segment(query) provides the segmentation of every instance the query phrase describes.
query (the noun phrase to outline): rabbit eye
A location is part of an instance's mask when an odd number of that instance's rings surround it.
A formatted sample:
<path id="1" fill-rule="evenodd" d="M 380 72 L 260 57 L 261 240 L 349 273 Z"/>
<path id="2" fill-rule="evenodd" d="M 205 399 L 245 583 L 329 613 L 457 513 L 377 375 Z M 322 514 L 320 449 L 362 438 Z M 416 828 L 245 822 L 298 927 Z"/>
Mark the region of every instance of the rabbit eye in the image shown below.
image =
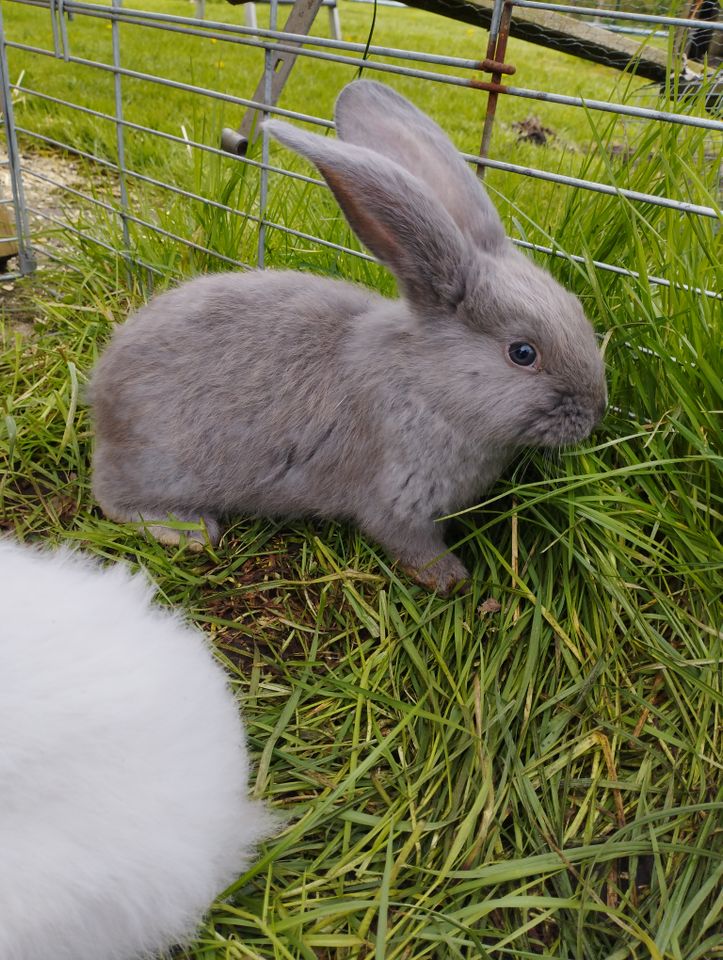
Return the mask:
<path id="1" fill-rule="evenodd" d="M 525 367 L 532 366 L 537 359 L 537 352 L 534 346 L 526 342 L 513 342 L 508 349 L 508 355 L 510 359 L 514 364 Z"/>

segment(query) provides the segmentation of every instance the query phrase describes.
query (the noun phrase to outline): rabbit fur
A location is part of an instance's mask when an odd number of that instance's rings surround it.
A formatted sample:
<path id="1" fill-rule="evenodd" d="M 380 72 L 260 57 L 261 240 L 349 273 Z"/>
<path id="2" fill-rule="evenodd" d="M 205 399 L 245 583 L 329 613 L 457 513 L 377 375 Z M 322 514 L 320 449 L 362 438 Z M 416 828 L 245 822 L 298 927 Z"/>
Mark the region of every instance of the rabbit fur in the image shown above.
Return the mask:
<path id="1" fill-rule="evenodd" d="M 256 842 L 269 831 L 269 817 L 262 806 L 247 796 L 249 765 L 237 705 L 202 635 L 173 613 L 151 604 L 153 590 L 144 575 L 132 575 L 121 563 L 105 568 L 69 551 L 45 552 L 0 539 L 0 958 L 9 960 L 128 960 L 167 948 L 191 936 L 212 901 L 247 865 Z"/>
<path id="2" fill-rule="evenodd" d="M 442 130 L 408 101 L 381 83 L 359 80 L 345 87 L 335 105 L 337 139 L 311 134 L 281 121 L 266 121 L 267 131 L 317 165 L 357 235 L 396 276 L 402 298 L 388 299 L 353 284 L 295 272 L 273 271 L 201 276 L 153 299 L 117 330 L 93 374 L 89 393 L 95 425 L 94 493 L 106 515 L 118 521 L 154 521 L 150 530 L 164 542 L 178 543 L 179 531 L 163 525 L 164 517 L 206 524 L 190 536 L 218 542 L 220 517 L 233 513 L 348 518 L 379 543 L 424 585 L 444 593 L 469 576 L 461 562 L 446 550 L 440 518 L 474 502 L 522 447 L 572 444 L 586 437 L 603 413 L 607 398 L 603 365 L 593 330 L 576 298 L 512 246 L 484 189 Z M 535 365 L 522 368 L 509 353 L 519 343 L 534 345 Z"/>

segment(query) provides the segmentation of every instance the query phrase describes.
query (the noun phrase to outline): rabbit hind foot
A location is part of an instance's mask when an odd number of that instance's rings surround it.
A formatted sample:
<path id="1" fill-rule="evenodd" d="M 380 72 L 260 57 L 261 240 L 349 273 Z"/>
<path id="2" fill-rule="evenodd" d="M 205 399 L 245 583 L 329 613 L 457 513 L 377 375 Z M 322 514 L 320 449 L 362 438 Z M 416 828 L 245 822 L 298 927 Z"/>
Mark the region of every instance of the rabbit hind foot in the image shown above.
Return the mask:
<path id="1" fill-rule="evenodd" d="M 178 547 L 184 543 L 191 552 L 201 552 L 206 545 L 216 546 L 220 540 L 221 530 L 217 520 L 207 514 L 196 514 L 184 511 L 149 509 L 125 510 L 117 508 L 110 508 L 101 503 L 101 507 L 105 516 L 117 523 L 131 523 L 140 525 L 146 533 L 165 546 Z M 164 522 L 161 521 L 160 513 L 165 513 Z M 195 524 L 187 529 L 186 524 Z"/>
<path id="2" fill-rule="evenodd" d="M 198 526 L 188 529 L 157 523 L 144 523 L 145 530 L 163 545 L 171 547 L 177 547 L 181 545 L 183 540 L 189 551 L 199 553 L 208 545 L 215 547 L 220 539 L 220 527 L 216 520 L 208 516 L 178 516 L 174 514 L 170 519 L 183 523 L 192 523 Z"/>

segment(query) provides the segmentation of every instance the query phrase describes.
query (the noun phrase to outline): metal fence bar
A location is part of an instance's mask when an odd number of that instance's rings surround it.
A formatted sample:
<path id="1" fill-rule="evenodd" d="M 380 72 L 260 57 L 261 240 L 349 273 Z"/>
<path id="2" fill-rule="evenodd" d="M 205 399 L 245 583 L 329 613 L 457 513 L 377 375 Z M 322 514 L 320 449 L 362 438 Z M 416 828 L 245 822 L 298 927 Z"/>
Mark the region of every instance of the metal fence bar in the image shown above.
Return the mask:
<path id="1" fill-rule="evenodd" d="M 196 29 L 188 24 L 196 22 L 191 19 L 129 10 L 121 8 L 116 12 L 111 8 L 95 7 L 87 14 L 92 18 L 121 22 L 194 36 L 264 49 L 272 44 L 273 48 L 286 52 L 298 52 L 296 44 L 340 49 L 363 54 L 366 50 L 365 44 L 257 28 L 243 28 L 216 22 L 216 29 L 209 29 L 207 21 L 200 21 L 203 27 Z M 488 64 L 479 60 L 415 52 L 377 46 L 372 46 L 367 53 L 374 55 L 474 70 L 495 66 L 503 73 L 514 73 L 514 68 L 503 64 Z M 47 7 L 41 0 L 13 0 L 18 3 L 41 8 Z M 66 7 L 85 7 L 86 5 L 66 3 Z M 314 56 L 314 52 L 310 51 L 305 55 Z M 285 41 L 295 46 L 282 45 Z"/>
<path id="2" fill-rule="evenodd" d="M 153 14 L 142 11 L 123 9 L 118 11 L 93 5 L 67 1 L 64 8 L 84 13 L 89 16 L 105 17 L 109 19 L 122 18 L 129 21 L 144 22 L 154 20 L 184 24 L 184 33 L 193 33 L 187 25 L 196 23 L 204 27 L 209 22 L 164 14 Z M 263 36 L 270 36 L 318 45 L 335 46 L 339 48 L 361 50 L 363 45 L 331 40 L 324 38 L 310 38 L 305 36 L 274 31 L 254 30 L 220 22 L 212 22 L 225 33 L 252 34 Z M 475 69 L 475 61 L 466 61 L 459 58 L 451 58 L 400 51 L 394 48 L 372 47 L 371 52 L 381 55 L 419 57 L 433 62 L 454 64 Z M 47 4 L 36 0 L 14 0 L 18 3 L 47 8 Z M 198 35 L 209 36 L 208 29 L 194 32 Z M 684 21 L 687 23 L 700 25 L 700 21 Z M 527 0 L 518 0 L 518 5 L 523 5 Z M 585 8 L 574 7 L 575 11 L 579 12 Z M 634 18 L 639 15 L 630 15 Z"/>
<path id="3" fill-rule="evenodd" d="M 721 216 L 720 210 L 712 207 L 695 204 L 685 201 L 632 190 L 603 183 L 550 172 L 523 166 L 504 161 L 498 161 L 472 155 L 462 154 L 466 160 L 492 168 L 550 182 L 612 196 L 618 196 L 627 200 L 678 210 L 682 212 L 717 219 Z"/>
<path id="4" fill-rule="evenodd" d="M 267 226 L 286 234 L 318 244 L 326 248 L 332 249 L 368 262 L 377 263 L 378 261 L 373 256 L 337 243 L 289 227 L 275 222 L 267 221 Z"/>
<path id="5" fill-rule="evenodd" d="M 269 132 L 262 127 L 262 168 L 260 174 L 260 186 L 259 201 L 260 213 L 257 254 L 257 264 L 262 270 L 265 266 L 266 244 L 266 214 L 268 195 Z M 269 117 L 268 108 L 272 101 L 272 89 L 274 74 L 274 57 L 271 49 L 266 47 L 264 57 L 264 109 L 261 115 L 265 121 Z M 278 6 L 278 0 L 271 0 L 270 9 L 270 25 L 272 29 L 276 29 Z"/>
<path id="6" fill-rule="evenodd" d="M 263 267 L 269 229 L 370 262 L 374 257 L 267 219 L 272 173 L 321 186 L 322 182 L 269 163 L 268 136 L 263 137 L 261 161 L 235 157 L 215 147 L 123 119 L 121 78 L 129 78 L 301 121 L 329 128 L 334 124 L 323 118 L 275 107 L 269 103 L 270 64 L 278 52 L 352 66 L 363 65 L 368 70 L 488 91 L 495 96 L 502 94 L 651 121 L 723 131 L 723 122 L 709 117 L 570 96 L 498 83 L 502 70 L 496 69 L 492 84 L 478 79 L 479 69 L 491 69 L 478 60 L 429 54 L 377 45 L 369 48 L 370 55 L 398 60 L 404 63 L 382 63 L 361 59 L 367 45 L 277 31 L 275 18 L 278 0 L 271 0 L 272 14 L 269 30 L 123 8 L 120 0 L 112 0 L 112 7 L 71 0 L 13 0 L 24 5 L 50 11 L 55 51 L 8 40 L 1 35 L 3 58 L 7 47 L 43 56 L 62 57 L 66 62 L 114 74 L 115 116 L 9 82 L 5 65 L 8 98 L 14 90 L 114 123 L 118 147 L 117 164 L 13 123 L 13 129 L 97 163 L 117 173 L 121 187 L 120 208 L 37 172 L 19 161 L 15 167 L 19 179 L 23 173 L 39 178 L 120 219 L 123 228 L 125 252 L 130 256 L 129 222 L 232 265 L 246 269 L 248 265 L 131 214 L 128 208 L 133 199 L 126 186 L 131 179 L 259 224 L 258 263 Z M 123 67 L 119 39 L 120 24 L 133 25 L 265 50 L 264 92 L 261 102 Z M 127 167 L 125 132 L 130 130 L 244 163 L 259 170 L 260 215 L 251 214 Z M 719 216 L 717 208 L 521 165 L 469 155 L 465 158 L 479 165 L 574 188 L 615 196 L 630 202 L 650 204 L 694 216 L 713 218 Z M 63 11 L 112 22 L 113 64 L 71 55 Z M 603 19 L 691 27 L 712 26 L 711 22 L 637 14 L 534 0 L 508 0 L 507 5 L 552 10 Z M 517 246 L 635 279 L 641 276 L 635 271 L 526 241 L 514 240 Z M 39 210 L 36 214 L 118 254 L 117 248 Z M 645 278 L 655 285 L 695 291 L 702 295 L 721 298 L 715 291 L 693 289 L 662 277 Z M 411 62 L 472 73 L 468 77 L 409 66 Z M 144 267 L 158 274 L 162 272 L 134 257 Z"/>
<path id="7" fill-rule="evenodd" d="M 452 75 L 436 73 L 387 63 L 365 61 L 360 58 L 346 56 L 269 41 L 258 43 L 238 40 L 230 41 L 275 52 L 338 63 L 357 67 L 361 65 L 382 73 L 435 81 L 452 85 L 468 87 L 479 87 L 478 82 L 472 78 L 468 79 Z M 125 69 L 122 74 L 157 83 L 171 83 L 163 78 Z M 68 61 L 101 69 L 112 69 L 110 65 L 77 57 L 69 56 Z M 25 45 L 23 48 L 31 52 L 53 55 L 50 51 Z M 190 32 L 179 28 L 168 27 L 161 29 L 170 30 L 186 35 Z M 258 101 L 248 100 L 249 105 L 262 110 L 263 104 Z"/>
<path id="8" fill-rule="evenodd" d="M 723 131 L 723 121 L 719 121 L 647 108 L 636 107 L 593 99 L 575 97 L 536 90 L 504 85 L 495 85 L 475 80 L 474 87 L 483 90 L 493 90 L 520 98 L 585 108 L 587 110 L 601 111 L 618 115 L 658 121 L 719 131 Z"/>
<path id="9" fill-rule="evenodd" d="M 555 248 L 518 239 L 513 237 L 511 241 L 515 246 L 585 265 L 591 264 L 601 270 L 634 279 L 640 279 L 639 272 L 601 261 L 593 260 Z M 352 249 L 288 227 L 284 225 L 268 222 L 267 225 L 284 233 L 295 236 L 370 262 L 377 262 L 375 258 L 371 256 Z M 674 282 L 665 278 L 649 275 L 646 279 L 651 285 L 683 290 L 691 290 L 697 294 L 703 295 L 715 299 L 723 299 L 723 294 L 715 291 Z"/>
<path id="10" fill-rule="evenodd" d="M 116 19 L 112 23 L 112 37 L 114 76 L 114 95 L 116 142 L 118 161 L 118 176 L 121 208 L 120 212 L 125 249 L 130 250 L 130 234 L 127 216 L 128 212 L 128 201 L 125 177 L 125 147 L 124 140 L 122 90 L 122 79 L 119 71 L 121 66 L 120 49 L 120 25 Z M 119 9 L 122 0 L 112 0 L 114 9 Z"/>
<path id="11" fill-rule="evenodd" d="M 70 53 L 70 45 L 67 31 L 66 16 L 64 9 L 64 0 L 56 0 L 57 16 L 60 32 L 63 58 L 67 63 Z"/>
<path id="12" fill-rule="evenodd" d="M 117 171 L 117 164 L 113 162 L 66 143 L 18 125 L 17 131 L 29 137 L 39 140 L 47 145 L 73 154 L 92 163 L 96 163 L 112 171 Z M 159 181 L 155 179 L 130 168 L 125 168 L 126 175 L 166 190 L 201 201 L 258 222 L 259 218 L 246 212 L 236 211 L 228 206 L 174 186 L 163 181 Z M 265 168 L 270 172 L 274 172 L 289 178 L 298 179 L 320 187 L 327 186 L 322 181 L 296 174 L 283 168 L 269 165 Z M 214 150 L 226 159 L 230 156 L 224 151 Z M 22 164 L 21 169 L 26 172 L 27 168 Z M 260 163 L 254 162 L 254 166 L 261 167 Z"/>
<path id="13" fill-rule="evenodd" d="M 505 4 L 504 0 L 494 0 L 494 4 L 488 39 L 487 54 L 488 59 L 497 59 L 505 57 L 512 8 L 510 4 Z M 493 130 L 498 94 L 494 91 L 489 91 L 487 99 L 487 107 L 485 116 L 479 153 L 482 158 L 487 156 Z M 485 166 L 479 163 L 477 167 L 477 175 L 483 180 L 486 170 Z M 499 84 L 502 76 L 498 73 L 493 73 L 491 79 L 493 84 Z"/>
<path id="14" fill-rule="evenodd" d="M 601 261 L 588 259 L 579 255 L 571 254 L 565 251 L 519 239 L 513 239 L 512 242 L 519 247 L 585 265 L 591 264 L 599 269 L 634 279 L 641 279 L 640 272 Z M 723 294 L 717 291 L 691 286 L 687 284 L 674 282 L 667 279 L 647 274 L 646 281 L 652 285 L 692 292 L 717 300 L 723 299 Z"/>
<path id="15" fill-rule="evenodd" d="M 62 57 L 62 51 L 59 36 L 57 10 L 55 0 L 49 0 L 49 7 L 51 27 L 53 41 L 53 45 L 56 57 Z"/>
<path id="16" fill-rule="evenodd" d="M 660 111 L 649 111 L 644 108 L 626 107 L 621 110 L 619 105 L 607 105 L 599 101 L 586 101 L 581 98 L 562 98 L 558 95 L 549 94 L 542 91 L 526 90 L 514 87 L 507 87 L 503 90 L 510 95 L 580 106 L 612 112 L 623 112 L 628 115 L 658 119 L 690 125 L 707 126 L 711 129 L 723 129 L 723 125 L 715 121 L 707 121 L 703 119 L 699 124 L 698 119 Z M 128 19 L 145 20 L 149 21 L 155 19 L 161 22 L 172 22 L 184 24 L 196 22 L 204 26 L 206 22 L 160 14 L 147 14 L 142 11 L 123 10 L 122 15 Z M 257 30 L 257 34 L 289 37 L 303 43 L 320 41 L 331 46 L 360 49 L 361 45 L 351 45 L 338 41 L 327 41 L 322 38 L 310 38 L 299 35 Z M 84 11 L 90 15 L 113 18 L 114 11 L 68 0 L 66 7 Z M 232 27 L 221 22 L 214 23 L 225 32 L 248 33 L 250 28 Z M 442 82 L 451 82 L 460 85 L 472 85 L 460 77 L 453 80 L 443 75 L 430 75 Z M 282 49 L 300 55 L 314 56 L 318 51 L 301 51 L 296 47 Z M 15 0 L 29 5 L 46 6 L 36 0 Z M 373 69 L 387 69 L 386 65 L 368 64 Z M 377 47 L 378 51 L 385 51 L 390 54 L 394 52 L 394 48 L 385 48 Z M 343 62 L 358 63 L 354 58 L 344 58 Z M 195 31 L 200 35 L 208 36 L 207 30 Z M 475 83 L 471 84 L 486 89 L 485 84 Z M 458 65 L 473 63 L 473 61 L 461 62 L 457 60 Z M 454 58 L 446 58 L 438 62 L 448 62 Z M 182 32 L 192 32 L 186 27 Z M 576 8 L 576 12 L 587 8 Z M 700 21 L 688 21 L 696 24 Z"/>
<path id="17" fill-rule="evenodd" d="M 185 147 L 221 157 L 227 160 L 231 158 L 247 166 L 258 168 L 266 167 L 270 172 L 281 173 L 291 178 L 317 185 L 325 184 L 321 179 L 311 177 L 270 164 L 265 165 L 259 161 L 246 157 L 229 155 L 228 151 L 184 137 L 172 134 L 152 127 L 148 127 L 122 118 L 119 123 L 131 130 L 147 134 L 176 143 Z M 114 122 L 114 117 L 110 114 L 67 101 L 18 84 L 11 84 L 12 89 L 103 120 Z M 116 165 L 95 155 L 77 149 L 59 141 L 54 141 L 54 144 L 64 149 L 78 154 L 94 162 L 110 165 L 115 169 Z M 127 175 L 142 177 L 139 173 L 126 169 Z M 36 135 L 23 127 L 21 131 L 28 135 Z M 171 185 L 163 182 L 162 186 L 172 190 Z M 0 161 L 1 165 L 8 161 Z"/>
<path id="18" fill-rule="evenodd" d="M 670 35 L 667 30 L 660 30 L 639 28 L 620 26 L 612 24 L 605 24 L 603 28 L 610 32 L 636 36 L 666 38 Z"/>
<path id="19" fill-rule="evenodd" d="M 116 207 L 109 203 L 61 182 L 53 178 L 34 170 L 26 165 L 22 165 L 22 170 L 23 174 L 58 188 L 105 210 L 119 217 L 123 217 L 123 212 Z"/>
<path id="20" fill-rule="evenodd" d="M 118 252 L 116 248 L 102 240 L 98 238 L 86 233 L 67 221 L 58 218 L 33 206 L 27 206 L 28 211 L 38 218 L 54 223 L 64 231 L 68 231 L 86 241 L 97 245 L 110 252 L 115 256 Z M 165 275 L 162 271 L 140 259 L 136 258 L 134 262 L 161 278 Z"/>
<path id="21" fill-rule="evenodd" d="M 495 160 L 472 154 L 463 154 L 464 158 L 473 164 L 589 191 L 624 197 L 629 200 L 679 210 L 683 212 L 714 218 L 720 217 L 720 211 L 713 207 L 698 205 L 685 201 L 632 190 L 622 187 L 565 175 L 504 161 Z M 228 159 L 230 155 L 225 150 L 122 119 L 120 123 L 127 128 L 159 137 L 189 147 Z M 14 83 L 13 89 L 110 122 L 115 121 L 112 115 L 63 100 Z M 324 181 L 243 156 L 233 158 L 249 166 L 260 168 L 311 184 L 323 186 Z M 128 175 L 162 186 L 175 192 L 183 192 L 169 184 L 154 180 L 133 170 L 127 169 Z M 105 164 L 109 163 L 96 155 L 79 152 L 87 159 Z M 55 145 L 72 152 L 78 152 L 71 146 L 55 140 Z M 186 194 L 197 199 L 201 199 L 198 195 Z"/>
<path id="22" fill-rule="evenodd" d="M 16 130 L 26 136 L 39 140 L 44 143 L 57 149 L 66 151 L 103 166 L 113 171 L 117 171 L 117 164 L 99 156 L 88 152 L 59 140 L 52 138 L 33 130 L 20 125 L 16 125 Z"/>
<path id="23" fill-rule="evenodd" d="M 234 215 L 240 219 L 257 223 L 261 223 L 261 218 L 256 215 L 236 209 L 211 199 L 157 180 L 131 170 L 125 170 L 126 174 L 180 196 L 197 201 L 212 207 Z M 22 174 L 47 183 L 118 216 L 120 220 L 133 219 L 126 209 L 116 207 L 109 203 L 36 171 L 24 164 L 21 166 Z M 149 226 L 147 222 L 143 224 Z"/>
<path id="24" fill-rule="evenodd" d="M 1 4 L 0 7 L 0 98 L 2 102 L 3 122 L 6 138 L 15 223 L 17 233 L 19 273 L 23 275 L 32 272 L 35 267 L 35 260 L 30 242 L 30 232 L 20 167 L 20 155 L 18 146 L 13 104 L 6 50 L 7 45 Z"/>
<path id="25" fill-rule="evenodd" d="M 521 247 L 583 264 L 591 263 L 598 269 L 633 278 L 639 278 L 638 272 L 601 261 L 595 260 L 589 261 L 584 257 L 554 249 L 550 247 L 513 238 L 512 242 Z M 359 251 L 271 221 L 266 221 L 267 226 L 285 233 L 369 262 L 375 262 L 374 258 Z M 111 168 L 116 167 L 113 163 L 34 132 L 18 127 L 19 132 L 34 136 L 53 146 L 70 150 L 92 161 L 96 161 Z M 649 275 L 648 280 L 652 285 L 688 289 L 687 285 L 674 283 L 664 278 Z M 167 232 L 145 221 L 137 221 L 149 229 L 178 240 L 187 245 L 191 245 L 188 241 Z M 722 295 L 715 291 L 693 288 L 694 292 L 714 298 L 720 299 Z M 117 254 L 116 248 L 98 241 L 103 246 Z M 215 256 L 216 252 L 204 247 L 203 251 Z M 62 226 L 64 222 L 50 217 L 55 222 Z M 95 240 L 90 235 L 82 234 L 86 239 Z M 140 265 L 147 266 L 144 262 L 134 258 Z M 239 261 L 235 261 L 236 265 L 247 266 Z M 279 173 L 288 174 L 288 171 L 278 170 Z M 217 255 L 223 259 L 223 255 Z"/>
<path id="26" fill-rule="evenodd" d="M 190 84 L 132 70 L 121 68 L 119 72 L 124 76 L 144 81 L 221 101 L 255 109 L 263 109 L 263 104 L 257 101 Z M 295 111 L 269 106 L 268 112 L 291 119 L 332 128 L 332 123 L 317 117 Z M 45 49 L 13 41 L 6 41 L 7 47 L 44 56 L 54 57 L 53 53 Z M 105 63 L 77 57 L 70 57 L 70 62 L 108 72 L 113 72 L 113 66 Z"/>
<path id="27" fill-rule="evenodd" d="M 83 270 L 57 253 L 57 252 L 50 247 L 36 241 L 33 248 L 45 258 L 52 260 L 61 265 L 63 269 L 69 269 L 78 274 L 83 275 Z"/>
<path id="28" fill-rule="evenodd" d="M 233 42 L 231 37 L 266 38 L 273 40 L 346 50 L 371 55 L 456 67 L 463 69 L 479 70 L 481 61 L 477 59 L 470 59 L 382 46 L 372 44 L 367 48 L 367 44 L 262 28 L 254 28 L 217 21 L 203 20 L 153 12 L 137 10 L 123 7 L 117 12 L 105 7 L 66 0 L 65 8 L 95 18 L 112 20 L 117 19 L 150 27 L 154 21 L 160 24 L 171 23 L 183 26 L 185 34 Z M 48 4 L 40 0 L 13 0 L 17 4 L 46 8 Z M 259 41 L 255 46 L 266 46 Z M 203 29 L 193 30 L 194 25 Z"/>
<path id="29" fill-rule="evenodd" d="M 344 49 L 355 49 L 363 53 L 366 49 L 366 44 L 319 37 L 310 37 L 306 35 L 203 19 L 146 11 L 124 7 L 118 15 L 128 20 L 166 22 L 204 28 L 198 35 L 209 35 L 208 31 L 218 31 L 240 35 L 265 37 Z M 513 6 L 528 7 L 571 13 L 581 16 L 660 24 L 666 27 L 677 26 L 693 28 L 715 24 L 714 29 L 723 29 L 723 24 L 718 22 L 618 11 L 602 8 L 589 8 L 527 0 L 513 0 Z M 462 66 L 464 61 L 457 58 L 371 44 L 368 52 L 373 55 L 394 57 L 400 59 L 415 59 L 426 62 Z M 64 0 L 66 9 L 93 17 L 114 17 L 112 11 L 95 4 L 84 3 L 79 0 Z M 14 2 L 32 6 L 47 7 L 47 3 L 42 0 L 14 0 Z"/>
<path id="30" fill-rule="evenodd" d="M 706 29 L 710 26 L 716 30 L 723 30 L 723 22 L 704 21 L 693 19 L 615 10 L 608 8 L 583 7 L 540 0 L 513 0 L 515 6 L 522 8 L 527 8 L 554 11 L 561 13 L 597 18 L 632 21 L 642 23 L 662 24 L 669 27 L 698 28 L 704 25 Z"/>
<path id="31" fill-rule="evenodd" d="M 623 276 L 639 279 L 639 272 L 596 260 L 591 261 L 581 256 L 543 245 L 512 237 L 512 242 L 517 246 L 586 265 L 590 262 L 597 268 Z M 376 262 L 375 258 L 358 250 L 265 219 L 265 225 L 279 231 L 368 262 Z M 114 214 L 120 215 L 120 211 L 111 205 L 24 166 L 23 171 L 31 176 L 54 185 Z M 227 257 L 209 248 L 196 245 L 153 224 L 130 215 L 129 219 L 157 232 L 219 258 L 228 261 Z M 684 289 L 692 289 L 697 293 L 720 299 L 722 294 L 699 288 L 690 288 L 684 284 L 677 284 L 664 278 L 649 276 L 648 281 L 654 285 Z M 211 200 L 212 205 L 259 223 L 260 218 L 252 214 L 240 212 Z M 208 202 L 206 198 L 175 188 L 178 193 L 203 202 Z M 249 267 L 240 261 L 231 260 L 235 265 Z M 115 248 L 108 246 L 112 251 L 117 252 Z M 85 235 L 89 240 L 94 238 Z"/>
<path id="32" fill-rule="evenodd" d="M 263 220 L 263 225 L 300 238 L 324 246 L 369 262 L 376 262 L 375 258 L 358 250 L 267 220 Z M 121 212 L 117 207 L 27 167 L 22 167 L 25 174 L 45 182 L 103 209 L 107 212 L 120 216 Z M 188 246 L 211 255 L 245 269 L 249 269 L 251 265 L 227 257 L 219 252 L 187 240 L 160 227 L 131 214 L 126 214 L 129 220 Z M 261 218 L 253 214 L 237 211 L 227 206 L 212 201 L 212 204 L 246 219 L 262 224 Z M 206 198 L 176 188 L 178 193 L 207 203 Z M 117 253 L 117 249 L 103 242 L 100 244 Z M 49 216 L 47 218 L 61 225 L 65 222 Z M 40 214 L 40 212 L 29 206 L 29 211 Z M 85 234 L 86 239 L 94 239 L 91 235 Z"/>
<path id="33" fill-rule="evenodd" d="M 233 265 L 248 269 L 250 265 L 242 261 L 227 257 L 219 252 L 186 239 L 144 219 L 135 216 L 100 199 L 38 172 L 24 164 L 21 169 L 24 174 L 52 185 L 116 216 L 144 227 L 199 251 L 213 256 Z M 195 194 L 175 188 L 181 194 L 226 210 L 243 218 L 258 222 L 259 218 L 251 214 L 245 213 Z M 170 186 L 157 181 L 153 181 L 166 189 Z M 27 209 L 40 215 L 33 207 L 28 206 Z M 106 161 L 106 165 L 112 168 L 117 166 Z M 116 248 L 103 244 L 115 252 Z M 56 220 L 61 226 L 65 221 Z M 137 175 L 143 179 L 149 179 L 142 175 Z"/>
<path id="34" fill-rule="evenodd" d="M 354 66 L 363 65 L 365 69 L 398 74 L 458 86 L 507 94 L 516 97 L 559 104 L 615 114 L 719 131 L 723 131 L 723 121 L 648 108 L 637 107 L 589 98 L 575 97 L 513 86 L 489 83 L 472 78 L 465 78 L 410 69 L 353 58 L 322 54 L 317 51 L 304 50 L 280 45 L 268 45 L 272 50 L 323 59 L 329 59 Z M 122 75 L 147 82 L 257 109 L 263 110 L 264 104 L 252 100 L 126 68 L 121 68 Z M 312 116 L 268 105 L 267 112 L 329 127 L 331 123 Z M 69 62 L 106 71 L 113 71 L 113 66 L 101 62 L 71 56 Z M 6 46 L 48 56 L 53 55 L 50 51 L 24 44 L 8 41 Z"/>
<path id="35" fill-rule="evenodd" d="M 252 269 L 252 265 L 228 256 L 183 237 L 158 225 L 138 217 L 130 213 L 126 213 L 127 219 L 131 222 L 150 230 L 166 238 L 171 239 L 189 248 L 212 256 L 228 264 L 244 269 Z M 66 191 L 90 201 L 96 205 L 104 208 L 109 212 L 119 214 L 118 210 L 110 205 L 82 193 L 67 185 L 55 183 Z M 43 214 L 34 207 L 28 206 L 29 211 L 57 223 L 62 226 L 66 223 L 48 214 Z M 101 245 L 118 253 L 118 249 L 102 242 Z M 85 234 L 86 238 L 96 240 L 92 236 Z"/>

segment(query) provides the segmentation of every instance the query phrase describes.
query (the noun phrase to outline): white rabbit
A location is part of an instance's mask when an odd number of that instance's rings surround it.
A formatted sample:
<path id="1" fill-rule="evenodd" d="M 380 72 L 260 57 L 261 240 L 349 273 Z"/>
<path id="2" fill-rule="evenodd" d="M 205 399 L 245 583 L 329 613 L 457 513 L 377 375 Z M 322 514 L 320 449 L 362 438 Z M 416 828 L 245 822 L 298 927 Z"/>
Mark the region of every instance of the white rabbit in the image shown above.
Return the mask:
<path id="1" fill-rule="evenodd" d="M 248 762 L 241 719 L 221 667 L 215 662 L 201 632 L 184 623 L 179 615 L 151 603 L 153 589 L 143 574 L 132 575 L 124 565 L 102 566 L 67 550 L 44 552 L 4 539 L 0 541 L 0 959 L 5 960 L 126 960 L 158 951 L 191 937 L 211 901 L 247 867 L 256 842 L 269 832 L 269 814 L 247 794 Z"/>

